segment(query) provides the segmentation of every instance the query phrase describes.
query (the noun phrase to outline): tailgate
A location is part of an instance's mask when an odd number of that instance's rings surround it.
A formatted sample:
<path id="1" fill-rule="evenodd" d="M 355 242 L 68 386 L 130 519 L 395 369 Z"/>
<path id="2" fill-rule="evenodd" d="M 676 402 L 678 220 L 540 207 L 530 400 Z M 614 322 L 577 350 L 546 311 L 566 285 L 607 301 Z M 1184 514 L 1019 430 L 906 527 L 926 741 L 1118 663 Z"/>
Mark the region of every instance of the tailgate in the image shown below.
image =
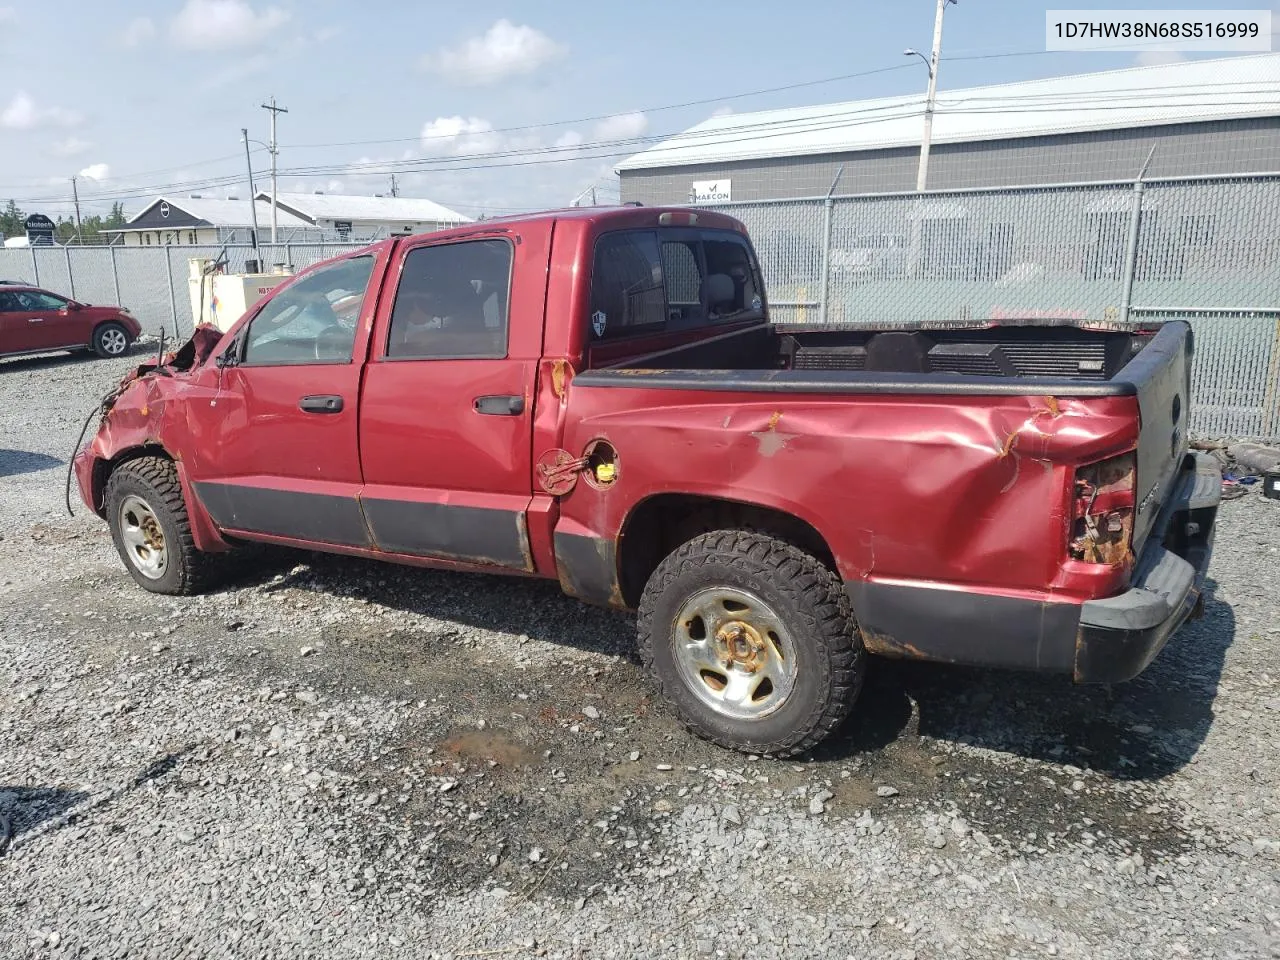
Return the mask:
<path id="1" fill-rule="evenodd" d="M 1136 458 L 1137 482 L 1135 495 L 1137 502 L 1133 533 L 1133 547 L 1135 554 L 1140 552 L 1163 504 L 1172 494 L 1179 467 L 1188 446 L 1187 430 L 1190 380 L 1189 371 L 1193 342 L 1191 329 L 1184 321 L 1172 321 L 1164 324 L 1156 335 L 1117 375 L 1117 381 L 1131 383 L 1136 389 L 1140 419 L 1140 432 Z"/>

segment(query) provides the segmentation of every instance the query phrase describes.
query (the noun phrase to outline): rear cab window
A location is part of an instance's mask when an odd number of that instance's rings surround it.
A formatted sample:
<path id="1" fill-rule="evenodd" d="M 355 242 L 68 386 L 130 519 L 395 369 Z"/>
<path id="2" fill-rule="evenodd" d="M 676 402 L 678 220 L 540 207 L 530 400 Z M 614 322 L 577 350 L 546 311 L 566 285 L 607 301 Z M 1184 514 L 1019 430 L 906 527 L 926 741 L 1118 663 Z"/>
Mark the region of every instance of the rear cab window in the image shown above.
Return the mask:
<path id="1" fill-rule="evenodd" d="M 591 279 L 590 340 L 594 342 L 709 327 L 720 324 L 766 319 L 763 291 L 758 265 L 744 236 L 730 230 L 685 228 L 661 228 L 620 231 L 604 234 L 596 241 Z"/>

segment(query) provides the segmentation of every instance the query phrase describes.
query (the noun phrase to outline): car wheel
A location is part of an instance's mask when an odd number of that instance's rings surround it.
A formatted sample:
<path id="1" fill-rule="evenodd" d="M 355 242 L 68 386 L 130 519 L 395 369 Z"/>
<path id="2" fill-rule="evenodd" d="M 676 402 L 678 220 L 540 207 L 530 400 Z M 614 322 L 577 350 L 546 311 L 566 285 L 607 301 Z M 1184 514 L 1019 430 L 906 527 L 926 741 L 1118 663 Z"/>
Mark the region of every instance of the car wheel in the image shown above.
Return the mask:
<path id="1" fill-rule="evenodd" d="M 189 595 L 202 592 L 211 584 L 215 558 L 195 547 L 176 469 L 170 460 L 152 456 L 129 460 L 112 473 L 107 484 L 105 507 L 113 541 L 129 573 L 138 584 L 150 592 L 175 595 Z"/>
<path id="2" fill-rule="evenodd" d="M 123 326 L 114 322 L 108 322 L 100 325 L 94 330 L 92 341 L 92 349 L 101 357 L 107 358 L 123 356 L 128 350 L 131 343 L 131 338 Z"/>
<path id="3" fill-rule="evenodd" d="M 699 535 L 676 549 L 660 563 L 644 588 L 638 614 L 639 652 L 683 721 L 694 733 L 728 748 L 783 758 L 806 752 L 826 738 L 850 713 L 860 690 L 865 667 L 865 654 L 846 593 L 838 576 L 814 557 L 787 542 L 755 532 L 722 530 Z"/>

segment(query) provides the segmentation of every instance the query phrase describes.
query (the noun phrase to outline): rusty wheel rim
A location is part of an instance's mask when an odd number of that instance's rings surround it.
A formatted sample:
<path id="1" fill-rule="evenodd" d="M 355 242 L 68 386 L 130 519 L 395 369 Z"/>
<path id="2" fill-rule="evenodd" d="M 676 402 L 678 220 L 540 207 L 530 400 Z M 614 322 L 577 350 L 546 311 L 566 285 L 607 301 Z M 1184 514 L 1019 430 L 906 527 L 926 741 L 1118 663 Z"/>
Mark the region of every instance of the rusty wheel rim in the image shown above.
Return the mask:
<path id="1" fill-rule="evenodd" d="M 782 707 L 794 689 L 798 666 L 792 635 L 775 611 L 756 594 L 722 585 L 698 591 L 685 601 L 674 620 L 672 634 L 674 659 L 683 682 L 699 701 L 719 715 L 739 720 L 761 720 Z"/>
<path id="2" fill-rule="evenodd" d="M 135 569 L 148 579 L 160 579 L 167 569 L 168 554 L 164 535 L 156 514 L 146 502 L 136 495 L 129 495 L 122 501 L 119 512 L 119 527 L 126 554 Z"/>

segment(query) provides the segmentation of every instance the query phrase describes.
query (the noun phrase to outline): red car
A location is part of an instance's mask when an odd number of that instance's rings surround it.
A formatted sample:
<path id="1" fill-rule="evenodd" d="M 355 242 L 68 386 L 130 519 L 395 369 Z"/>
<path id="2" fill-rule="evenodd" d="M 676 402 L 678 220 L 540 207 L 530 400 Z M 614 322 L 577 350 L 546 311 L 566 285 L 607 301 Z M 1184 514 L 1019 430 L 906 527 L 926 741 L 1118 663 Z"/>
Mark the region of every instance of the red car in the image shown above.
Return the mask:
<path id="1" fill-rule="evenodd" d="M 719 743 L 762 754 L 789 755 L 812 749 L 851 711 L 869 654 L 1061 673 L 1081 682 L 1123 681 L 1141 672 L 1200 603 L 1222 484 L 1216 461 L 1187 451 L 1190 327 L 1040 319 L 847 327 L 772 324 L 755 256 L 741 222 L 702 209 L 592 208 L 469 224 L 449 231 L 392 239 L 311 268 L 277 287 L 224 334 L 206 325 L 163 363 L 141 365 L 106 402 L 98 435 L 74 460 L 83 501 L 107 521 L 126 569 L 145 590 L 189 594 L 207 587 L 218 554 L 251 540 L 426 566 L 550 578 L 582 600 L 637 612 L 639 650 L 686 724 Z"/>
<path id="2" fill-rule="evenodd" d="M 0 286 L 0 356 L 36 353 L 68 349 L 91 349 L 103 358 L 123 356 L 141 333 L 141 325 L 125 308 L 111 306 L 94 306 L 78 302 L 36 287 L 5 284 Z"/>

